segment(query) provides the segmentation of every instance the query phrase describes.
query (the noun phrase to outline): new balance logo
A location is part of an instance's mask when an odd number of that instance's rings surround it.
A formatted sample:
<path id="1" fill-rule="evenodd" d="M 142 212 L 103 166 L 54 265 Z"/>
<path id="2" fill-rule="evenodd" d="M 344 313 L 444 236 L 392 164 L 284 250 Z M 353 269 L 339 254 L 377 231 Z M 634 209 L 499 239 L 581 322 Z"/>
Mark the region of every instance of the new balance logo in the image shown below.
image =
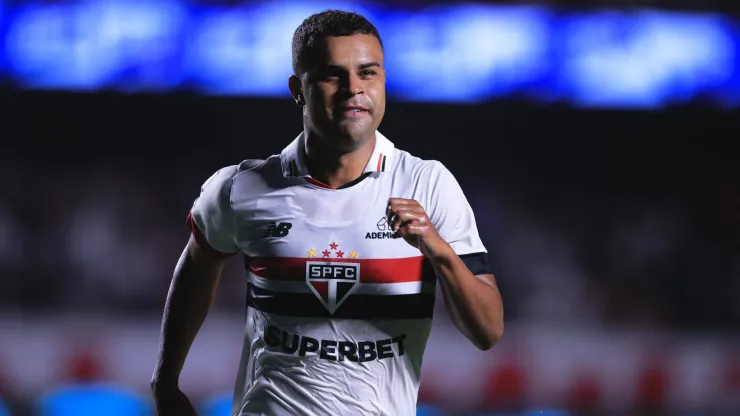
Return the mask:
<path id="1" fill-rule="evenodd" d="M 288 235 L 289 231 L 292 227 L 292 224 L 287 222 L 275 223 L 277 222 L 271 222 L 267 227 L 263 236 L 263 238 L 284 237 Z"/>

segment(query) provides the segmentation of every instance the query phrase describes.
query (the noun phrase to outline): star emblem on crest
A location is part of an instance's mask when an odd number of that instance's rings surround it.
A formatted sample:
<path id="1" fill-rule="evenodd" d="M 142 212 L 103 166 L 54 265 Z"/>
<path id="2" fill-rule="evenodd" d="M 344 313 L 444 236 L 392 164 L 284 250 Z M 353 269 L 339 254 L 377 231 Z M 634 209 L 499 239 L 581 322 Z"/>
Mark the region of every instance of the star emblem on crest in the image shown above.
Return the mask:
<path id="1" fill-rule="evenodd" d="M 329 243 L 329 247 L 322 251 L 318 251 L 313 248 L 307 250 L 308 257 L 312 258 L 316 257 L 325 258 L 345 258 L 356 259 L 360 256 L 357 251 L 353 250 L 348 253 L 342 250 L 336 242 Z"/>

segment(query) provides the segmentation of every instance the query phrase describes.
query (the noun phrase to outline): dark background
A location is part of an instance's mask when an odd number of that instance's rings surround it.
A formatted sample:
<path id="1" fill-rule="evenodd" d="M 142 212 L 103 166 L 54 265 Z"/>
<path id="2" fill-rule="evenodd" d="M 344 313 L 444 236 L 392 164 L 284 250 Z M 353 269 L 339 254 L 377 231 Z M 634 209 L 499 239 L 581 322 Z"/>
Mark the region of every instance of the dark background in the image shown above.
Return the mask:
<path id="1" fill-rule="evenodd" d="M 577 110 L 559 106 L 541 107 L 513 101 L 460 106 L 390 103 L 381 131 L 400 148 L 425 158 L 441 160 L 455 173 L 475 210 L 484 243 L 488 246 L 506 305 L 506 317 L 510 327 L 534 324 L 554 328 L 611 328 L 700 337 L 708 332 L 736 338 L 740 315 L 736 300 L 740 289 L 740 178 L 735 147 L 740 125 L 739 113 L 686 108 L 647 112 Z M 104 322 L 109 316 L 143 319 L 150 328 L 157 327 L 172 268 L 188 236 L 184 220 L 201 183 L 218 168 L 248 158 L 262 158 L 277 153 L 301 131 L 300 110 L 288 100 L 207 98 L 184 94 L 156 95 L 85 94 L 6 91 L 0 97 L 3 103 L 2 192 L 0 210 L 11 237 L 1 245 L 10 261 L 2 262 L 0 301 L 7 309 L 38 317 L 68 313 L 97 317 Z M 216 311 L 237 316 L 243 313 L 244 282 L 237 263 L 223 279 Z M 437 319 L 446 320 L 446 312 L 441 308 Z"/>
<path id="2" fill-rule="evenodd" d="M 481 236 L 489 251 L 505 304 L 507 328 L 503 341 L 490 352 L 477 352 L 452 326 L 440 300 L 422 378 L 420 402 L 458 415 L 507 410 L 582 409 L 588 414 L 734 414 L 740 407 L 740 167 L 736 142 L 740 136 L 740 112 L 710 109 L 700 97 L 688 106 L 649 111 L 584 110 L 562 104 L 540 105 L 517 96 L 496 102 L 459 105 L 390 102 L 380 131 L 402 149 L 424 158 L 440 160 L 457 176 L 475 212 Z M 34 405 L 63 386 L 90 386 L 105 380 L 148 400 L 148 383 L 154 363 L 161 312 L 174 265 L 189 236 L 184 221 L 203 181 L 222 166 L 279 153 L 301 130 L 300 110 L 288 99 L 206 97 L 189 93 L 129 94 L 101 91 L 83 93 L 23 90 L 7 85 L 0 90 L 0 397 L 19 415 L 36 415 Z M 240 261 L 233 260 L 223 275 L 216 304 L 186 363 L 183 387 L 198 404 L 232 390 L 241 342 L 245 287 Z M 659 7 L 710 7 L 704 2 L 661 2 Z M 716 1 L 711 6 L 725 11 L 737 7 Z"/>

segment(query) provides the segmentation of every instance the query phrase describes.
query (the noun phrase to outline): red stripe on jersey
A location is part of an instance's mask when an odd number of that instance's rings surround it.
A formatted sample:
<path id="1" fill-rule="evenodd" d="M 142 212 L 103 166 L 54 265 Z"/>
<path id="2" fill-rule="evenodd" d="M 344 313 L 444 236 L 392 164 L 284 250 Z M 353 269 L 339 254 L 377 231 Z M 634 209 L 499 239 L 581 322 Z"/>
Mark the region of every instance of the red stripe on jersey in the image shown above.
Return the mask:
<path id="1" fill-rule="evenodd" d="M 337 258 L 287 258 L 267 257 L 247 258 L 245 262 L 247 270 L 262 278 L 270 280 L 289 281 L 306 281 L 306 262 L 312 262 L 325 263 L 342 262 L 360 264 L 360 283 L 394 283 L 428 281 L 434 281 L 436 278 L 434 270 L 423 256 L 418 257 L 387 259 L 359 259 Z"/>
<path id="2" fill-rule="evenodd" d="M 199 246 L 211 254 L 221 258 L 228 258 L 232 256 L 237 253 L 225 253 L 218 250 L 212 247 L 203 233 L 198 227 L 193 217 L 191 211 L 186 219 L 186 223 Z"/>
<path id="3" fill-rule="evenodd" d="M 322 182 L 311 177 L 306 177 L 305 179 L 310 183 L 325 188 L 335 190 L 336 188 Z"/>
<path id="4" fill-rule="evenodd" d="M 383 156 L 382 152 L 381 154 L 380 152 L 378 160 L 377 167 L 376 171 L 380 172 L 381 171 Z"/>

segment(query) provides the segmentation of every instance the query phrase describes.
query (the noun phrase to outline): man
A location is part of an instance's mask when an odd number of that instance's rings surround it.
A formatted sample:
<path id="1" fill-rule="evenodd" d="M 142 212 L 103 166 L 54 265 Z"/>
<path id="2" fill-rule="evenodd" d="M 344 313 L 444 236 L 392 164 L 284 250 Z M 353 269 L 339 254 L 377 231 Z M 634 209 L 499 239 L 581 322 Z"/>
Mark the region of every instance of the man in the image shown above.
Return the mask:
<path id="1" fill-rule="evenodd" d="M 204 184 L 187 220 L 193 232 L 176 269 L 164 311 L 160 352 L 152 383 L 159 416 L 195 414 L 178 385 L 178 378 L 190 346 L 210 307 L 225 257 L 244 252 L 248 275 L 248 306 L 243 353 L 231 412 L 236 415 L 415 415 L 422 357 L 430 330 L 436 283 L 440 283 L 446 304 L 457 327 L 478 347 L 485 350 L 494 345 L 503 332 L 503 306 L 469 205 L 453 175 L 439 162 L 420 160 L 397 148 L 377 130 L 385 112 L 385 78 L 382 43 L 375 27 L 360 15 L 341 11 L 328 11 L 308 17 L 296 30 L 293 40 L 293 72 L 288 85 L 297 105 L 303 107 L 304 131 L 279 154 L 257 163 L 251 161 L 221 169 Z"/>

